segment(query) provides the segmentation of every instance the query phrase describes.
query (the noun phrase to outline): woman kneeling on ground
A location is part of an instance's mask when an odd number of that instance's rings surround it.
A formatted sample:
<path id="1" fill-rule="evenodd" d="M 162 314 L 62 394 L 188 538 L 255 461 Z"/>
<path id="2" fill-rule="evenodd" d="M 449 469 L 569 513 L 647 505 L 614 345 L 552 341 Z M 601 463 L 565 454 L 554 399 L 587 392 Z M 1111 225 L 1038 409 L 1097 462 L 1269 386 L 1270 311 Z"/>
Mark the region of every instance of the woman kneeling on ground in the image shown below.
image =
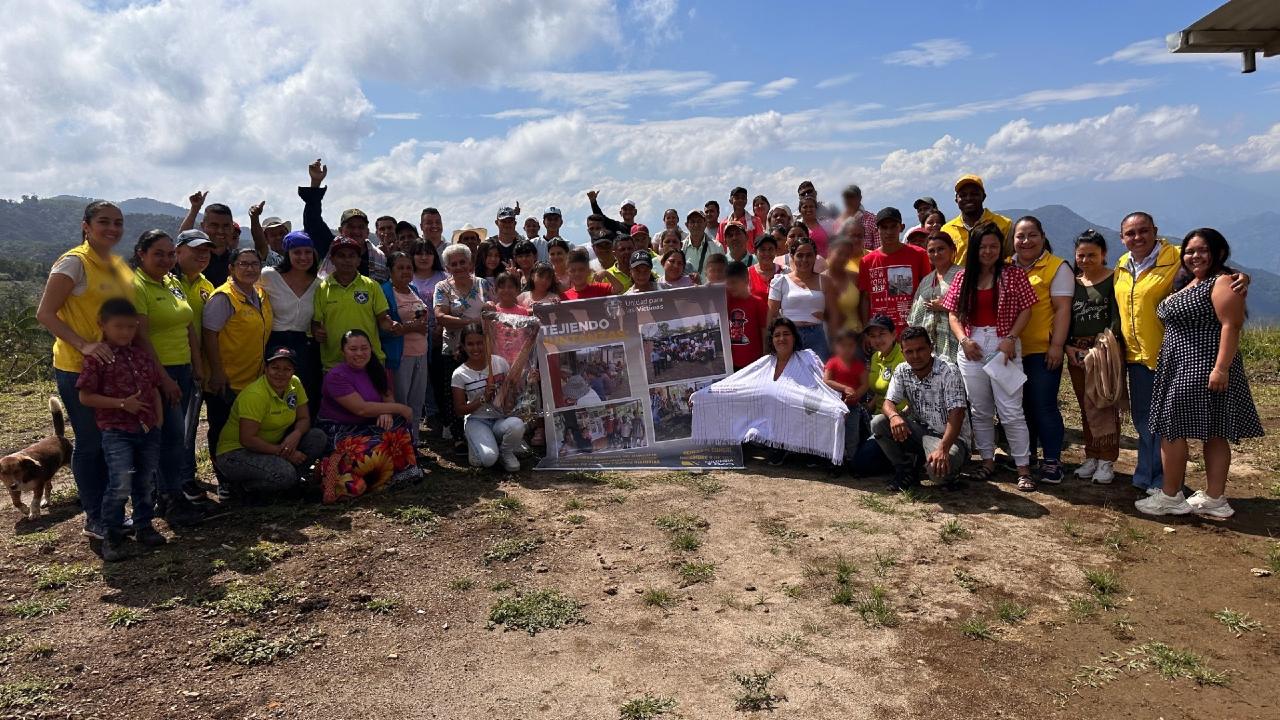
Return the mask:
<path id="1" fill-rule="evenodd" d="M 363 330 L 351 329 L 342 336 L 340 345 L 343 361 L 330 370 L 323 381 L 319 418 L 321 427 L 330 439 L 330 454 L 321 461 L 319 468 L 324 503 L 384 489 L 388 484 L 421 477 L 408 427 L 414 412 L 406 405 L 394 402 L 386 371 L 374 353 L 368 336 Z"/>
<path id="2" fill-rule="evenodd" d="M 262 501 L 283 498 L 300 489 L 305 482 L 312 466 L 325 450 L 327 439 L 323 432 L 310 426 L 309 399 L 297 374 L 298 355 L 288 347 L 278 346 L 268 355 L 264 373 L 237 395 L 216 449 L 215 463 L 230 486 L 233 496 Z"/>
<path id="3" fill-rule="evenodd" d="M 465 360 L 454 372 L 452 378 L 453 407 L 456 413 L 464 416 L 464 433 L 467 439 L 469 464 L 474 467 L 491 468 L 501 459 L 504 471 L 515 472 L 521 468 L 515 453 L 521 444 L 526 426 L 521 418 L 507 415 L 513 398 L 507 374 L 518 378 L 522 368 L 513 371 L 507 360 L 500 355 L 487 351 L 487 338 L 481 325 L 469 325 L 462 330 L 461 343 Z M 517 365 L 523 365 L 517 358 Z"/>

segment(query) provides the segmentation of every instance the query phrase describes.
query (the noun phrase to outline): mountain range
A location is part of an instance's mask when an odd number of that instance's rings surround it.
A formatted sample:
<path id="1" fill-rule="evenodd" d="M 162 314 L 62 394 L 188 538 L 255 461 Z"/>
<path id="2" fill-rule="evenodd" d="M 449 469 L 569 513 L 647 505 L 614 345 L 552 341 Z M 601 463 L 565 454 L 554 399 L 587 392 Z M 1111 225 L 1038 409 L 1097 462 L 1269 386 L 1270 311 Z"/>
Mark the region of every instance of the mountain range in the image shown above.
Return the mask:
<path id="1" fill-rule="evenodd" d="M 1001 213 L 1013 219 L 1030 213 L 1040 219 L 1057 255 L 1071 260 L 1073 239 L 1086 229 L 1096 229 L 1107 238 L 1112 263 L 1123 251 L 1117 228 L 1088 218 L 1112 218 L 1116 225 L 1131 209 L 1144 209 L 1156 217 L 1161 233 L 1177 243 L 1189 228 L 1207 225 L 1219 228 L 1232 244 L 1232 265 L 1248 271 L 1253 278 L 1249 299 L 1250 318 L 1255 322 L 1280 322 L 1280 253 L 1276 252 L 1274 237 L 1280 227 L 1280 213 L 1269 208 L 1280 207 L 1280 201 L 1261 192 L 1243 191 L 1217 182 L 1192 178 L 1177 178 L 1168 180 L 1097 183 L 1035 191 L 1034 197 L 1064 199 L 1060 204 L 1023 206 L 1001 203 Z M 0 259 L 36 263 L 46 266 L 79 237 L 80 219 L 88 198 L 63 195 L 49 198 L 24 197 L 20 200 L 0 200 Z M 174 234 L 187 208 L 151 198 L 136 198 L 119 202 L 130 237 L 140 228 L 161 228 Z M 1228 208 L 1211 214 L 1220 218 L 1197 216 L 1196 207 Z M 1085 214 L 1076 211 L 1081 207 L 1092 208 Z M 1099 192 L 1099 184 L 1109 191 Z"/>

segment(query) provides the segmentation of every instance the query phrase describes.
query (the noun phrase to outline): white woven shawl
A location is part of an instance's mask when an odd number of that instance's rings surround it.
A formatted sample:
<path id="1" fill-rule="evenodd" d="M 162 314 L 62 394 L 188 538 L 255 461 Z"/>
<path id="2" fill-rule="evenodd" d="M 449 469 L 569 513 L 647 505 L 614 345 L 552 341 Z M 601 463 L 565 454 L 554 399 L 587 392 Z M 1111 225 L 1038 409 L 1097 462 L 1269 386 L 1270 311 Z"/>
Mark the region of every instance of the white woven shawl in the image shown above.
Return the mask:
<path id="1" fill-rule="evenodd" d="M 801 350 L 791 357 L 778 380 L 774 380 L 776 356 L 768 354 L 734 374 L 694 393 L 691 399 L 693 407 L 692 441 L 702 444 L 731 444 L 754 442 L 775 448 L 821 456 L 839 464 L 843 462 L 844 444 L 844 421 L 848 408 L 839 395 L 824 383 L 822 363 L 812 350 Z"/>

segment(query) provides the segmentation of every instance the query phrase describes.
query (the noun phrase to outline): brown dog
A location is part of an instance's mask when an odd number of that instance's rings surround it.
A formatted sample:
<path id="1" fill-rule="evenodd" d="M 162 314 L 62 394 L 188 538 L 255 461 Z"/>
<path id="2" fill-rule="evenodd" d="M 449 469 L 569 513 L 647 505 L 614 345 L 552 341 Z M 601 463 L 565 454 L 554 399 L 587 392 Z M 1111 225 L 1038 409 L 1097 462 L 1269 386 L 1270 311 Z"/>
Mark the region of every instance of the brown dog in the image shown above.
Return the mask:
<path id="1" fill-rule="evenodd" d="M 53 421 L 54 435 L 45 438 L 24 449 L 0 459 L 0 478 L 9 490 L 14 508 L 31 519 L 39 517 L 41 508 L 48 507 L 54 474 L 71 459 L 72 445 L 65 437 L 64 407 L 56 397 L 50 397 L 49 406 Z M 34 492 L 32 503 L 29 507 L 22 502 L 22 492 Z"/>

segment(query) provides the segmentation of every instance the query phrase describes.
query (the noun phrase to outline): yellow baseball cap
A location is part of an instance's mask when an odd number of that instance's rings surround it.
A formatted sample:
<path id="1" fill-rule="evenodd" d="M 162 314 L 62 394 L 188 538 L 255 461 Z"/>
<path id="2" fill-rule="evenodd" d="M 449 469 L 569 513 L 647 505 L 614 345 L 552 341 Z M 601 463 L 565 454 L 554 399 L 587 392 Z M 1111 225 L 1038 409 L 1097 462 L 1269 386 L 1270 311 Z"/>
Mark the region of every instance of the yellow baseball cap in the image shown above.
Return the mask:
<path id="1" fill-rule="evenodd" d="M 970 183 L 977 184 L 985 193 L 985 189 L 982 178 L 973 174 L 967 174 L 960 177 L 955 184 L 954 189 L 958 192 L 963 185 Z"/>

